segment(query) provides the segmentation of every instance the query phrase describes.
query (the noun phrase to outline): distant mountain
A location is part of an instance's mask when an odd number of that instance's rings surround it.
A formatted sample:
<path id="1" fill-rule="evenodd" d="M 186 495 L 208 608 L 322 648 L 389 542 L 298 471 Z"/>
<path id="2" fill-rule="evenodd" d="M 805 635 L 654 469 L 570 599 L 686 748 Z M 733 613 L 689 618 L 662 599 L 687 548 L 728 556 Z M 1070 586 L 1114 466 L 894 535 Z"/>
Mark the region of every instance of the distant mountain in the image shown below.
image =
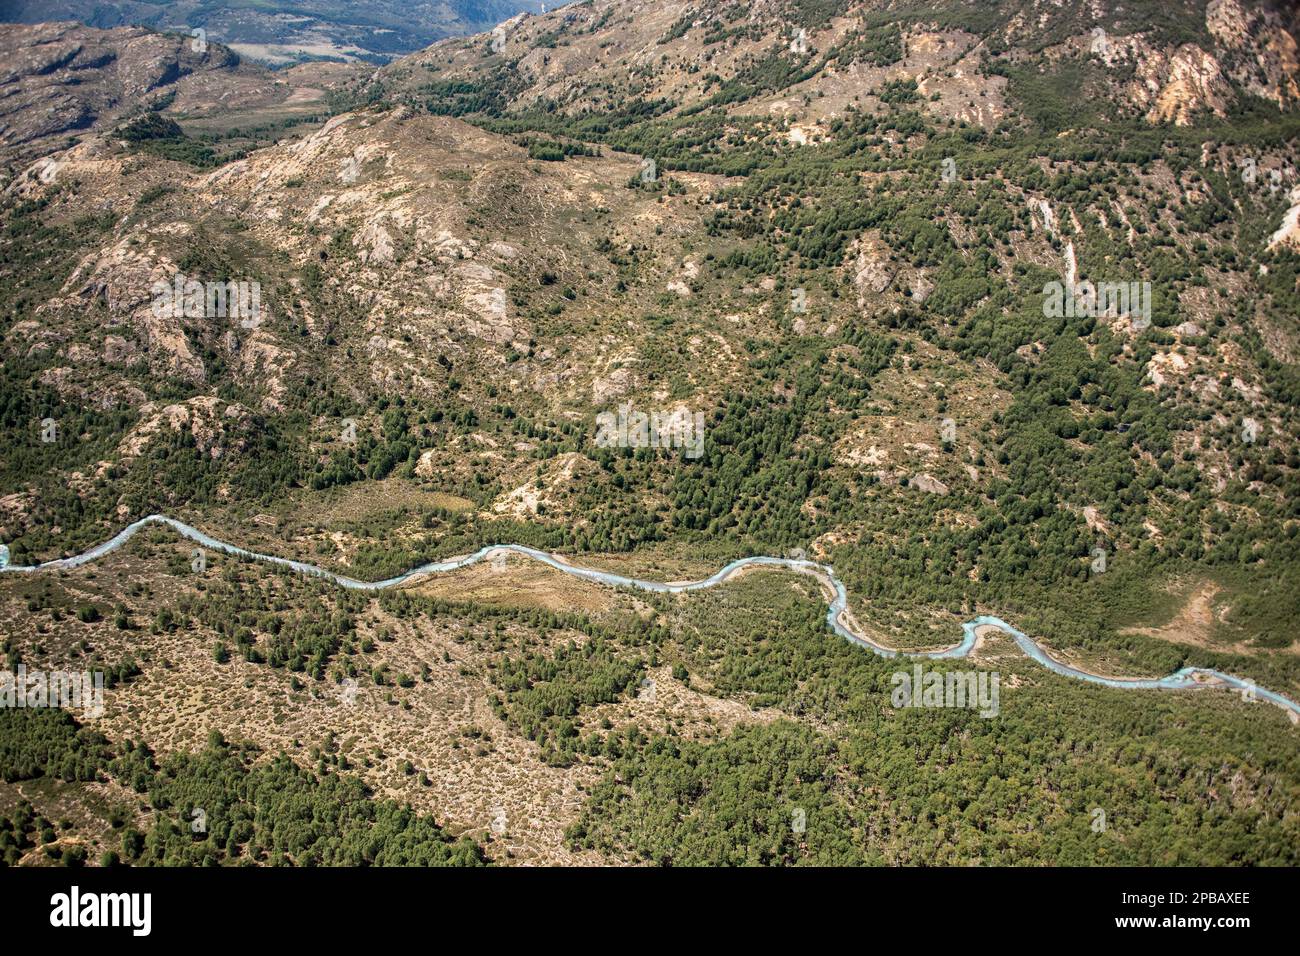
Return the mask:
<path id="1" fill-rule="evenodd" d="M 104 31 L 67 21 L 29 25 L 0 24 L 0 121 L 0 165 L 29 160 L 66 145 L 71 137 L 102 130 L 143 111 L 167 110 L 193 118 L 229 112 L 247 117 L 257 110 L 272 110 L 271 120 L 282 123 L 323 110 L 321 101 L 331 87 L 372 68 L 359 64 L 314 62 L 277 70 L 244 61 L 221 44 L 209 42 L 198 50 L 190 39 L 138 27 L 117 27 Z"/>
<path id="2" fill-rule="evenodd" d="M 277 64 L 316 58 L 340 58 L 382 62 L 424 47 L 443 38 L 482 31 L 520 12 L 537 12 L 547 5 L 538 0 L 436 0 L 432 2 L 399 3 L 394 0 L 284 0 L 275 3 L 256 0 L 183 0 L 162 4 L 137 0 L 104 3 L 97 0 L 1 0 L 0 21 L 22 23 L 73 20 L 104 29 L 135 24 L 185 33 L 202 28 L 208 40 L 225 44 L 246 57 Z"/>

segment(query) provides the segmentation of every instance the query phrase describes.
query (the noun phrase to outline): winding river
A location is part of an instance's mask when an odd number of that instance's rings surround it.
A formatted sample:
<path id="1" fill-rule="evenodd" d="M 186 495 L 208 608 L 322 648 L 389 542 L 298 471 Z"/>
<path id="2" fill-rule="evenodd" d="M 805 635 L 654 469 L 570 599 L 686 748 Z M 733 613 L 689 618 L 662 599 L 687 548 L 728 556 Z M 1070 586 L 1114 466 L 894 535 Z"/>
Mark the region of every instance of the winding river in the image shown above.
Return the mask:
<path id="1" fill-rule="evenodd" d="M 679 593 L 713 588 L 750 566 L 779 567 L 816 577 L 832 594 L 826 619 L 834 633 L 885 658 L 901 656 L 936 659 L 966 658 L 975 649 L 979 628 L 994 628 L 1010 636 L 1029 658 L 1061 676 L 1119 689 L 1161 689 L 1176 690 L 1217 685 L 1237 689 L 1258 699 L 1266 700 L 1288 710 L 1294 723 L 1300 721 L 1300 705 L 1281 694 L 1263 689 L 1246 680 L 1211 669 L 1188 667 L 1162 678 L 1118 678 L 1095 675 L 1055 660 L 1038 643 L 997 617 L 981 615 L 963 624 L 963 641 L 951 648 L 939 651 L 901 652 L 878 644 L 853 630 L 846 589 L 830 566 L 807 560 L 762 556 L 748 557 L 733 561 L 709 577 L 698 581 L 661 583 L 634 578 L 575 565 L 558 556 L 526 546 L 511 544 L 487 546 L 468 556 L 441 562 L 427 563 L 398 576 L 377 582 L 360 581 L 307 563 L 247 550 L 214 538 L 185 523 L 157 513 L 130 524 L 111 539 L 73 557 L 57 559 L 30 566 L 9 565 L 6 552 L 0 550 L 0 571 L 25 573 L 76 568 L 116 551 L 140 530 L 154 523 L 169 526 L 182 536 L 214 551 L 286 567 L 302 574 L 321 577 L 347 589 L 377 591 L 392 588 L 420 576 L 454 571 L 507 552 L 533 559 L 567 575 L 605 585 L 659 593 Z"/>

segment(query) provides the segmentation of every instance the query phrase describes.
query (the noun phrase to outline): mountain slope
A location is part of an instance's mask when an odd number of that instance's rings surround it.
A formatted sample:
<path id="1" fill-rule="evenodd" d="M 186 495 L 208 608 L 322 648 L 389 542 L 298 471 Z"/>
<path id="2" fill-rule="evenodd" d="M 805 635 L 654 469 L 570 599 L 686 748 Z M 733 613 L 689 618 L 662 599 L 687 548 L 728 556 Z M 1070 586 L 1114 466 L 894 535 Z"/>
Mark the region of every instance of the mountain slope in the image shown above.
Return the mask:
<path id="1" fill-rule="evenodd" d="M 1284 6 L 1265 2 L 649 4 L 590 0 L 333 79 L 293 118 L 262 123 L 299 94 L 239 108 L 248 67 L 195 70 L 206 106 L 154 102 L 135 85 L 67 146 L 51 134 L 9 146 L 0 235 L 0 536 L 17 564 L 80 551 L 149 512 L 169 512 L 224 539 L 374 580 L 500 541 L 522 542 L 656 580 L 689 580 L 745 554 L 803 554 L 835 566 L 855 619 L 903 649 L 948 647 L 978 612 L 1007 619 L 1077 668 L 1129 677 L 1206 666 L 1300 694 L 1295 618 L 1300 587 L 1300 279 L 1296 23 Z M 88 635 L 114 653 L 147 646 L 146 674 L 123 687 L 112 735 L 194 750 L 212 723 L 231 733 L 249 713 L 284 712 L 248 725 L 259 746 L 290 751 L 319 722 L 344 736 L 313 754 L 429 811 L 444 800 L 459 829 L 495 834 L 491 793 L 459 782 L 490 778 L 536 826 L 493 858 L 573 862 L 1291 861 L 1298 780 L 1287 717 L 1225 693 L 1154 694 L 1081 687 L 1021 667 L 1011 648 L 985 634 L 975 662 L 1006 673 L 1005 719 L 890 709 L 891 669 L 828 633 L 815 583 L 760 573 L 690 601 L 601 591 L 495 565 L 381 598 L 318 592 L 233 562 L 195 569 L 186 546 L 161 535 L 99 572 L 0 585 L 23 630 L 8 651 L 56 663 Z M 167 307 L 177 282 L 258 283 L 257 314 Z M 641 413 L 700 421 L 702 445 L 609 439 L 610 423 Z M 241 703 L 213 710 L 169 701 L 166 662 Z M 1135 810 L 1111 844 L 1090 837 L 1091 794 Z M 792 805 L 828 827 L 806 847 L 782 829 Z M 30 69 L 24 112 L 38 111 L 47 74 Z M 1026 785 L 1011 789 L 982 774 L 1002 759 Z M 358 717 L 337 696 L 349 680 L 368 703 Z M 128 579 L 122 634 L 106 613 Z M 722 777 L 745 799 L 690 784 Z"/>
<path id="2" fill-rule="evenodd" d="M 0 51 L 6 67 L 0 78 L 0 136 L 5 166 L 57 149 L 89 131 L 106 130 L 122 120 L 151 112 L 197 117 L 219 115 L 278 120 L 322 110 L 325 90 L 341 82 L 347 70 L 326 65 L 301 67 L 272 74 L 261 66 L 242 63 L 234 53 L 214 42 L 197 51 L 189 39 L 133 27 L 103 31 L 67 23 L 50 23 L 28 26 L 0 25 Z"/>

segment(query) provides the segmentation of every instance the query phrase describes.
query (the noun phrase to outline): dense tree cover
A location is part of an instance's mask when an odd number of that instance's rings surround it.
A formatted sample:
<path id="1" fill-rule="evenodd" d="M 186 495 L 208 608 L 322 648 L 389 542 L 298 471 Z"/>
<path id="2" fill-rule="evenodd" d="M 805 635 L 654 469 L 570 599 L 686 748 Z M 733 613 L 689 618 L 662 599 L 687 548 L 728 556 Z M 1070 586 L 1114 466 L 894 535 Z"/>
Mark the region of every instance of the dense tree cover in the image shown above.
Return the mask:
<path id="1" fill-rule="evenodd" d="M 598 738 L 582 741 L 574 721 L 582 708 L 616 701 L 636 687 L 644 668 L 644 660 L 618 653 L 614 647 L 598 637 L 581 645 L 567 644 L 549 655 L 531 651 L 517 658 L 506 657 L 493 673 L 493 681 L 502 693 L 493 700 L 498 716 L 542 748 L 543 759 L 552 764 L 563 765 L 573 762 L 575 752 L 585 745 L 590 750 L 603 746 Z"/>
<path id="2" fill-rule="evenodd" d="M 174 756 L 157 765 L 147 746 L 127 744 L 108 769 L 112 775 L 132 780 L 139 791 L 138 773 L 144 772 L 149 802 L 160 814 L 141 845 L 126 833 L 123 840 L 123 860 L 141 865 L 210 865 L 245 861 L 278 865 L 412 866 L 477 865 L 484 863 L 483 849 L 467 838 L 454 839 L 431 820 L 392 800 L 378 799 L 355 777 L 332 773 L 317 775 L 281 754 L 269 762 L 260 762 L 255 747 L 233 747 L 215 739 L 202 754 Z M 194 832 L 195 810 L 201 810 L 206 832 Z"/>
<path id="3" fill-rule="evenodd" d="M 666 737 L 646 739 L 631 727 L 619 736 L 628 743 L 606 778 L 595 789 L 581 820 L 567 834 L 576 846 L 598 848 L 616 857 L 625 853 L 657 865 L 846 865 L 865 862 L 884 863 L 884 855 L 855 844 L 851 818 L 832 793 L 835 750 L 825 738 L 801 725 L 783 722 L 768 726 L 740 728 L 723 742 L 709 745 Z M 801 811 L 805 815 L 804 832 L 796 832 L 795 816 Z"/>
<path id="4" fill-rule="evenodd" d="M 73 782 L 112 777 L 146 798 L 154 821 L 145 833 L 125 825 L 125 817 L 119 817 L 122 861 L 142 865 L 227 865 L 232 864 L 384 866 L 483 865 L 483 849 L 467 837 L 454 838 L 428 817 L 392 800 L 378 798 L 354 776 L 306 770 L 282 753 L 267 762 L 252 744 L 231 745 L 214 732 L 205 750 L 196 754 L 179 753 L 159 762 L 146 744 L 126 741 L 116 748 L 62 711 L 51 709 L 0 710 L 0 779 L 7 781 L 54 776 Z M 14 818 L 0 819 L 0 850 L 9 864 L 31 843 L 31 811 L 20 806 Z M 63 858 L 66 864 L 84 861 L 84 855 Z M 40 839 L 48 844 L 52 833 Z"/>
<path id="5" fill-rule="evenodd" d="M 1297 832 L 1284 809 L 1294 797 L 1294 756 L 1285 771 L 1229 766 L 1197 735 L 1222 731 L 1200 725 L 1177 734 L 1176 740 L 1155 741 L 1153 720 L 1107 720 L 1100 730 L 1087 731 L 1096 713 L 1090 708 L 1051 723 L 1049 734 L 1037 723 L 1008 728 L 946 710 L 880 722 L 835 743 L 804 725 L 788 722 L 740 728 L 718 742 L 707 743 L 657 736 L 623 749 L 568 835 L 574 844 L 661 865 L 947 865 L 1048 863 L 1059 865 L 1296 865 Z M 1250 799 L 1226 795 L 1245 774 L 1253 777 Z M 1093 829 L 1102 809 L 1107 829 Z"/>
<path id="6" fill-rule="evenodd" d="M 241 583 L 237 571 L 200 594 L 186 595 L 178 602 L 174 614 L 170 609 L 159 624 L 169 630 L 181 629 L 192 619 L 209 627 L 220 636 L 222 646 L 232 645 L 247 661 L 304 672 L 317 679 L 323 678 L 326 667 L 342 647 L 354 652 L 356 631 L 355 610 L 362 602 L 319 586 L 298 595 L 291 606 L 277 589 Z"/>
<path id="7" fill-rule="evenodd" d="M 104 736 L 88 728 L 82 728 L 70 714 L 57 708 L 6 708 L 0 709 L 0 725 L 4 726 L 0 739 L 0 779 L 7 783 L 47 776 L 66 781 L 87 781 L 95 779 L 96 771 L 102 766 L 108 752 L 108 741 Z"/>
<path id="8" fill-rule="evenodd" d="M 0 813 L 0 866 L 15 866 L 26 852 L 38 845 L 54 838 L 56 834 L 52 823 L 36 811 L 28 800 L 19 800 L 11 811 Z M 76 861 L 74 857 L 67 860 L 70 864 Z"/>
<path id="9" fill-rule="evenodd" d="M 178 123 L 158 112 L 147 112 L 122 125 L 117 131 L 117 135 L 136 147 L 156 154 L 164 158 L 178 161 L 201 168 L 210 168 L 218 164 L 218 157 L 214 150 L 206 144 L 192 139 L 186 135 Z"/>
<path id="10" fill-rule="evenodd" d="M 568 837 L 576 844 L 663 865 L 723 864 L 999 864 L 1045 862 L 1090 865 L 1295 865 L 1300 841 L 1291 807 L 1300 794 L 1300 760 L 1289 721 L 1272 706 L 1247 704 L 1223 691 L 1143 694 L 1100 688 L 1050 674 L 1016 654 L 998 659 L 1001 682 L 999 714 L 988 720 L 965 708 L 893 710 L 891 674 L 914 662 L 881 659 L 825 634 L 816 601 L 756 578 L 734 586 L 739 593 L 702 592 L 674 610 L 674 652 L 721 692 L 780 709 L 790 720 L 741 728 L 717 740 L 695 741 L 628 731 L 611 735 L 605 749 L 610 768 Z M 942 671 L 970 664 L 931 661 L 924 666 Z M 1097 808 L 1105 813 L 1105 831 L 1094 830 Z M 803 834 L 795 829 L 795 811 L 802 811 Z"/>
<path id="11" fill-rule="evenodd" d="M 720 105 L 667 117 L 658 116 L 668 105 L 663 103 L 659 108 L 641 103 L 617 114 L 589 114 L 575 118 L 555 111 L 554 104 L 545 103 L 528 113 L 491 115 L 475 120 L 491 131 L 507 133 L 537 131 L 587 142 L 599 142 L 614 150 L 653 157 L 659 169 L 715 173 L 723 175 L 747 175 L 762 165 L 762 155 L 754 143 L 755 119 L 730 117 Z"/>

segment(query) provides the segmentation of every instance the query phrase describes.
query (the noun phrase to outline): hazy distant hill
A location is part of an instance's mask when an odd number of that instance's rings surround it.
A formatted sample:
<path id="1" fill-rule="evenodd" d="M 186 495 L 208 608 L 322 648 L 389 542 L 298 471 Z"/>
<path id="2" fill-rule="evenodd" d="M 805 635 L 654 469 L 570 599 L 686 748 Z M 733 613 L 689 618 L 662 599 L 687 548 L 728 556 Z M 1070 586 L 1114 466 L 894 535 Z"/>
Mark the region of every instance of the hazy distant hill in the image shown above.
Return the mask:
<path id="1" fill-rule="evenodd" d="M 194 28 L 204 28 L 208 39 L 223 43 L 244 55 L 271 62 L 284 62 L 311 57 L 346 57 L 380 62 L 421 48 L 445 37 L 482 31 L 522 11 L 538 12 L 544 5 L 538 0 L 436 0 L 432 2 L 399 3 L 394 0 L 285 0 L 276 3 L 253 0 L 184 0 L 163 4 L 133 0 L 106 3 L 95 0 L 5 0 L 0 3 L 0 21 L 26 23 L 73 19 L 102 29 L 134 24 L 187 32 Z"/>

